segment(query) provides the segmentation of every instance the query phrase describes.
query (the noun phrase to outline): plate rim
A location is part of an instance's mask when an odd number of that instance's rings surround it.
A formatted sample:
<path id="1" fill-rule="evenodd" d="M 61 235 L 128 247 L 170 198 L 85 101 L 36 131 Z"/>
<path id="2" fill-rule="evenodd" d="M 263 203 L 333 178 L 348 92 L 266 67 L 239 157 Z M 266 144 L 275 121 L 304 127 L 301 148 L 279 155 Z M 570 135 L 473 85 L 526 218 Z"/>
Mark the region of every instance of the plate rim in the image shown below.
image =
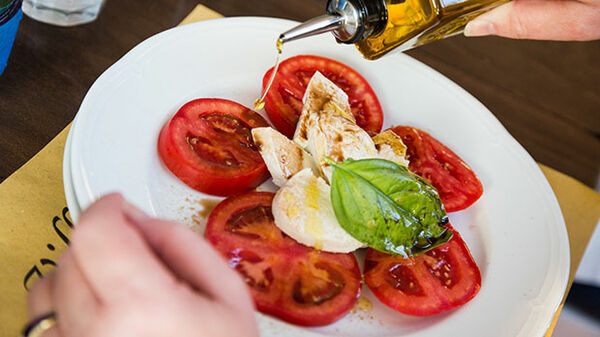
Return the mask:
<path id="1" fill-rule="evenodd" d="M 71 155 L 72 133 L 75 125 L 76 117 L 72 122 L 69 130 L 67 136 L 63 153 L 63 159 L 62 163 L 63 167 L 62 171 L 63 177 L 63 185 L 65 197 L 70 216 L 74 224 L 78 220 L 81 210 L 77 201 L 76 194 L 72 178 L 71 165 Z"/>

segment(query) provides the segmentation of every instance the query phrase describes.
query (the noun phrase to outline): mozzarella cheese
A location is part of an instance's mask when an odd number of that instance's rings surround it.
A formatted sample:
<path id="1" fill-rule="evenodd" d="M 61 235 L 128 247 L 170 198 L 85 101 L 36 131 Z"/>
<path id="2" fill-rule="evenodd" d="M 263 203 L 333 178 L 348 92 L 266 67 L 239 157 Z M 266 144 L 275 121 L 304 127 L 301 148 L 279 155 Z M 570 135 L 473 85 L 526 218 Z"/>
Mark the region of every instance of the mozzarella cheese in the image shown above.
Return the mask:
<path id="1" fill-rule="evenodd" d="M 325 158 L 329 158 L 334 161 L 339 162 L 349 159 L 356 159 L 377 158 L 377 151 L 373 141 L 366 131 L 353 122 L 337 114 L 327 111 L 322 111 L 317 113 L 313 113 L 308 116 L 307 149 L 312 155 L 327 181 L 331 181 L 332 167 L 325 162 Z"/>
<path id="2" fill-rule="evenodd" d="M 362 128 L 358 127 L 352 114 L 346 93 L 320 73 L 316 72 L 311 79 L 307 87 L 303 100 L 304 104 L 294 137 L 294 141 L 309 152 L 313 157 L 326 179 L 330 181 L 332 169 L 325 161 L 326 156 L 335 161 L 342 161 L 350 158 L 355 159 L 374 158 L 378 156 L 372 139 Z"/>
<path id="3" fill-rule="evenodd" d="M 275 223 L 278 228 L 301 244 L 325 251 L 345 253 L 350 252 L 362 247 L 362 244 L 345 231 L 338 223 L 330 199 L 330 187 L 322 178 L 315 176 L 310 169 L 304 169 L 292 177 L 275 195 L 272 208 Z"/>
<path id="4" fill-rule="evenodd" d="M 325 162 L 326 158 L 339 162 L 349 159 L 383 158 L 406 166 L 409 162 L 405 159 L 406 147 L 400 137 L 390 130 L 371 138 L 368 133 L 357 125 L 351 111 L 347 95 L 333 83 L 317 71 L 309 83 L 303 100 L 304 104 L 293 142 L 272 128 L 256 128 L 252 130 L 254 140 L 273 178 L 273 182 L 281 187 L 274 197 L 272 208 L 275 224 L 285 233 L 299 243 L 325 251 L 347 253 L 365 246 L 344 230 L 337 221 L 330 198 L 331 166 Z"/>
<path id="5" fill-rule="evenodd" d="M 304 168 L 311 168 L 314 172 L 318 172 L 312 156 L 295 143 L 282 134 L 270 127 L 252 128 L 252 134 L 254 142 L 257 146 L 262 157 L 273 179 L 273 182 L 278 186 L 282 186 L 295 174 Z"/>
<path id="6" fill-rule="evenodd" d="M 355 123 L 349 103 L 347 94 L 341 89 L 319 72 L 317 70 L 309 82 L 303 98 L 303 109 L 296 128 L 295 134 L 293 138 L 301 147 L 306 148 L 308 140 L 308 118 L 311 113 L 322 111 L 328 111 L 346 118 Z"/>
<path id="7" fill-rule="evenodd" d="M 403 142 L 400 136 L 391 130 L 387 130 L 374 136 L 373 140 L 378 153 L 377 157 L 383 159 L 395 162 L 398 164 L 408 167 L 409 162 L 406 158 L 406 152 L 407 148 Z"/>

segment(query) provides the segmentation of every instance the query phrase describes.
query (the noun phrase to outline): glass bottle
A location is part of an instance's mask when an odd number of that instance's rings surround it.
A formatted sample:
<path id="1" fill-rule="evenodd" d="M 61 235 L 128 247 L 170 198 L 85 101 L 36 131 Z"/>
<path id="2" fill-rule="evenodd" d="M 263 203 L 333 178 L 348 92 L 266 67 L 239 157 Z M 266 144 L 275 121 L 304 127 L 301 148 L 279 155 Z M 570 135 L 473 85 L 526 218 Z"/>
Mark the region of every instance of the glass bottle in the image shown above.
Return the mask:
<path id="1" fill-rule="evenodd" d="M 339 43 L 355 44 L 363 56 L 368 59 L 374 60 L 395 49 L 402 51 L 453 35 L 461 33 L 468 21 L 485 12 L 510 0 L 329 0 L 327 4 L 327 14 L 310 20 L 281 34 L 280 41 L 282 43 L 317 34 L 328 32 L 332 32 Z"/>

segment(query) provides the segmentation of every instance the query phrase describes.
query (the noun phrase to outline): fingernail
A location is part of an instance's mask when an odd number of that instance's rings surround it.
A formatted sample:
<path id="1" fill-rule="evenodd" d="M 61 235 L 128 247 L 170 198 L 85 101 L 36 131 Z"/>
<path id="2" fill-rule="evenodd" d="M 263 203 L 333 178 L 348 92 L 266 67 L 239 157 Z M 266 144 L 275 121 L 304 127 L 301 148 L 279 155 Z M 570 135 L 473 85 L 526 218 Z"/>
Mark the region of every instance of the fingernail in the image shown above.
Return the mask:
<path id="1" fill-rule="evenodd" d="M 150 219 L 150 216 L 132 204 L 124 200 L 122 206 L 123 212 L 126 217 L 133 222 L 138 223 L 144 222 Z"/>
<path id="2" fill-rule="evenodd" d="M 468 23 L 464 30 L 464 35 L 468 37 L 473 37 L 491 35 L 495 35 L 496 33 L 495 26 L 491 22 L 483 20 L 476 20 Z"/>

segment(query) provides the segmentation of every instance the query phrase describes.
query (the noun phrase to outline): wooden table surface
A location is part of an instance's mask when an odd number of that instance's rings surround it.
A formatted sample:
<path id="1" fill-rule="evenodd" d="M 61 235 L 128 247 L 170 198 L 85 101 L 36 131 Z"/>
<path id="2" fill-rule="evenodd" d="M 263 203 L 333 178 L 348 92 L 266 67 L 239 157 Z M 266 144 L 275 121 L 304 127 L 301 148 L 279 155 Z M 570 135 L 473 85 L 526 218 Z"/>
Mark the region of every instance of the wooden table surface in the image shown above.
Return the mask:
<path id="1" fill-rule="evenodd" d="M 32 157 L 73 119 L 86 92 L 100 74 L 135 45 L 152 35 L 177 25 L 199 2 L 227 16 L 270 16 L 301 20 L 322 14 L 326 0 L 131 0 L 125 1 L 107 0 L 98 20 L 90 24 L 69 28 L 57 27 L 37 22 L 25 16 L 22 20 L 8 66 L 0 80 L 0 182 Z M 570 175 L 591 186 L 597 185 L 600 163 L 600 42 L 556 42 L 518 41 L 491 37 L 475 38 L 454 37 L 409 51 L 410 55 L 438 70 L 471 93 L 492 111 L 508 130 L 529 152 L 536 160 Z"/>

